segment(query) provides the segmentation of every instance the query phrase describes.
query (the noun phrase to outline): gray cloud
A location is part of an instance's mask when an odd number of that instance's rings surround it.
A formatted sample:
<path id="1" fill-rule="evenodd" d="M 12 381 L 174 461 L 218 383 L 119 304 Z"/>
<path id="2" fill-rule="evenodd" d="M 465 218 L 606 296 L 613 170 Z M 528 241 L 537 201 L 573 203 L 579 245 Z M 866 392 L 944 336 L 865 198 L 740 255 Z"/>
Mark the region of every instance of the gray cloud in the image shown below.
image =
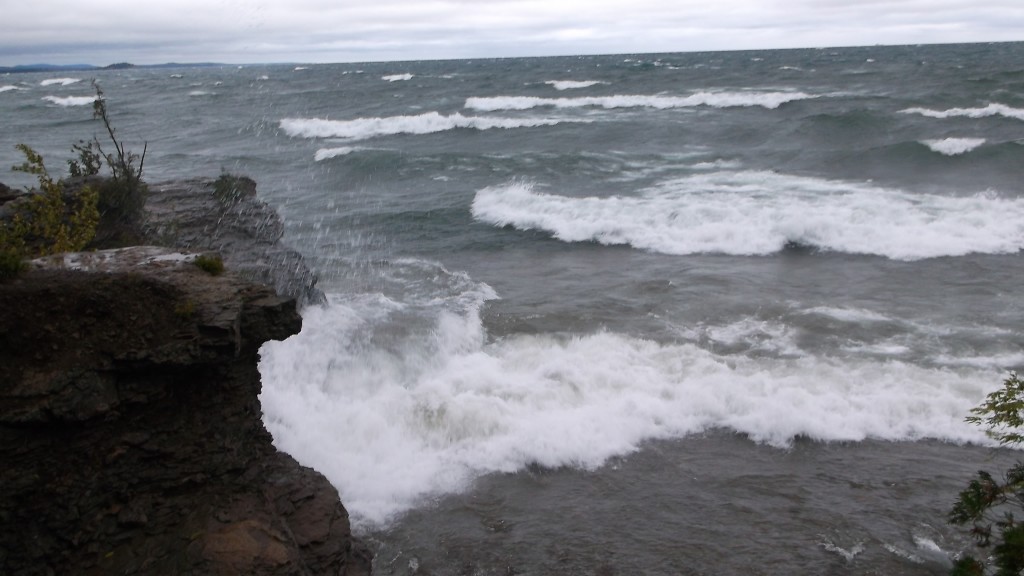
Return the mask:
<path id="1" fill-rule="evenodd" d="M 649 0 L 383 0 L 356 3 L 333 0 L 171 0 L 128 7 L 120 0 L 49 0 L 45 2 L 23 2 L 5 8 L 5 33 L 0 40 L 0 65 L 45 61 L 54 63 L 131 61 L 143 64 L 171 61 L 272 62 L 313 62 L 631 52 L 649 52 L 886 44 L 1024 40 L 1024 4 L 1017 0 L 991 0 L 981 5 L 974 0 L 721 0 L 717 2 Z"/>

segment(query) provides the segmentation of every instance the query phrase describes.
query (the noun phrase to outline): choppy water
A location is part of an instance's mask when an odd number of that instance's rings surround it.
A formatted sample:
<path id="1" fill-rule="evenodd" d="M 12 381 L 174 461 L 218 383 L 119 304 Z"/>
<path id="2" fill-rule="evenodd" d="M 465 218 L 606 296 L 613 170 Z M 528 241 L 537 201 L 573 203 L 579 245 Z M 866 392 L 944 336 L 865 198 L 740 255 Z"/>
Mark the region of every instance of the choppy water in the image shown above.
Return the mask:
<path id="1" fill-rule="evenodd" d="M 977 467 L 998 468 L 1015 455 L 990 452 L 980 431 L 962 422 L 968 410 L 1024 361 L 1020 250 L 1024 245 L 1024 44 L 1001 44 L 392 63 L 97 71 L 120 135 L 137 148 L 148 139 L 147 171 L 151 180 L 230 171 L 249 174 L 286 219 L 288 239 L 318 268 L 331 305 L 306 311 L 301 335 L 263 349 L 264 419 L 279 446 L 327 475 L 340 491 L 358 530 L 379 546 L 379 574 L 628 574 L 941 574 L 966 540 L 942 521 L 957 489 Z M 25 141 L 44 153 L 55 171 L 74 141 L 99 131 L 91 116 L 89 78 L 31 74 L 0 77 L 0 163 L 17 163 L 13 144 Z"/>

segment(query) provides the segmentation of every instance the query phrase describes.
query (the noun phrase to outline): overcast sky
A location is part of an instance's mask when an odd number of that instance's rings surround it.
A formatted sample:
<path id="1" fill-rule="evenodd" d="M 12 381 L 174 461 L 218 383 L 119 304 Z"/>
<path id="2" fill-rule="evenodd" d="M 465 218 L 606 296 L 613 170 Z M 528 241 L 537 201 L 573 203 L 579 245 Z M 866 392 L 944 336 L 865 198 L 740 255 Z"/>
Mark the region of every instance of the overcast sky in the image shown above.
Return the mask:
<path id="1" fill-rule="evenodd" d="M 1024 40 L 1024 0 L 361 0 L 0 0 L 4 23 L 0 37 L 0 65 L 40 63 L 85 63 L 101 65 L 124 61 L 140 64 L 213 61 L 228 63 L 287 62 L 298 63 L 686 51 L 897 44 L 1006 41 Z"/>

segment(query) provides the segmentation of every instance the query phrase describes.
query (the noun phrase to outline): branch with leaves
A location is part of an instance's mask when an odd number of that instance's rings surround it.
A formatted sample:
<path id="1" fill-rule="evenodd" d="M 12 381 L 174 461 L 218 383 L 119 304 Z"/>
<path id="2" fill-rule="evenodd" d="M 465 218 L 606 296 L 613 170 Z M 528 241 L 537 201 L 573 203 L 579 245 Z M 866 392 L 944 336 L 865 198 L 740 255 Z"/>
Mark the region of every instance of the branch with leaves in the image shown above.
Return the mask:
<path id="1" fill-rule="evenodd" d="M 949 522 L 955 525 L 970 525 L 970 533 L 979 549 L 991 549 L 990 560 L 997 576 L 1018 576 L 1024 572 L 1024 524 L 1015 517 L 1012 511 L 1024 509 L 1024 463 L 1018 462 L 998 480 L 986 471 L 979 471 L 977 475 L 959 495 L 948 517 Z M 1024 382 L 1013 372 L 1004 380 L 1003 388 L 989 394 L 981 405 L 973 409 L 966 421 L 987 427 L 986 434 L 1005 446 L 1020 445 L 1024 440 L 1021 429 L 1024 424 Z M 956 576 L 980 576 L 986 573 L 986 565 L 969 554 L 954 563 L 952 574 Z"/>

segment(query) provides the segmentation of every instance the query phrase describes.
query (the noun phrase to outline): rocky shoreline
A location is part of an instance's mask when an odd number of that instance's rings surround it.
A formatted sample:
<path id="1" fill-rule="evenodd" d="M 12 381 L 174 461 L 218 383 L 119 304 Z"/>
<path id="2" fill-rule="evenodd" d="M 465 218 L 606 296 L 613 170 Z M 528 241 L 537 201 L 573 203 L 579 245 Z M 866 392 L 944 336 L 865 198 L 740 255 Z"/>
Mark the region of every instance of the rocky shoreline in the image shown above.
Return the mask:
<path id="1" fill-rule="evenodd" d="M 335 489 L 320 474 L 275 449 L 261 419 L 258 350 L 266 340 L 288 338 L 302 327 L 296 307 L 322 301 L 315 278 L 297 253 L 280 244 L 282 225 L 274 211 L 256 198 L 254 182 L 238 180 L 244 184 L 228 195 L 215 194 L 212 179 L 151 185 L 146 236 L 161 245 L 55 256 L 34 261 L 32 270 L 0 286 L 0 436 L 0 574 L 370 574 L 371 553 L 350 534 L 348 517 Z M 193 264 L 198 253 L 213 250 L 222 254 L 227 272 L 215 276 Z"/>

